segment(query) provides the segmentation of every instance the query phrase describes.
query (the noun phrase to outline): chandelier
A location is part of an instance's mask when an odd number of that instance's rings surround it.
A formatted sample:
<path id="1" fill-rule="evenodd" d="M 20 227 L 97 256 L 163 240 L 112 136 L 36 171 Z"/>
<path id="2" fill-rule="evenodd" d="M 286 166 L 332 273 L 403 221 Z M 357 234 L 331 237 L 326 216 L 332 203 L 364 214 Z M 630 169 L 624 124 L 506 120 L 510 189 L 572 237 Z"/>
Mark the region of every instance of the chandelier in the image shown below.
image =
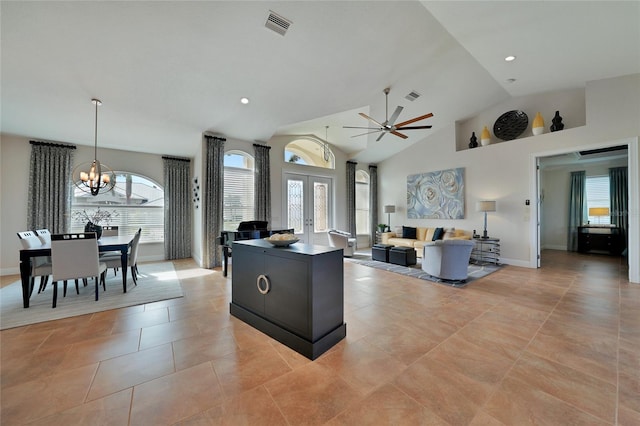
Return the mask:
<path id="1" fill-rule="evenodd" d="M 92 102 L 95 106 L 94 152 L 94 160 L 91 162 L 85 162 L 80 164 L 74 169 L 73 174 L 74 182 L 77 188 L 96 197 L 100 192 L 104 193 L 112 190 L 116 183 L 116 177 L 113 171 L 106 165 L 101 165 L 97 158 L 97 130 L 98 108 L 103 103 L 98 99 L 92 99 Z"/>

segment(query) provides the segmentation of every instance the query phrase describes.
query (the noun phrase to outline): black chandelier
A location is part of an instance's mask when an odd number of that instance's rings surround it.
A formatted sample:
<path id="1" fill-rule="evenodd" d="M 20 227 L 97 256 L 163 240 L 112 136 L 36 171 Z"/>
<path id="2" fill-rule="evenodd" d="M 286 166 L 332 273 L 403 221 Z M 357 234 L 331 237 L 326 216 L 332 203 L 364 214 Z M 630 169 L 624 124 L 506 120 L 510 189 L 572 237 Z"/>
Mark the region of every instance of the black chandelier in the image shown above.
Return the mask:
<path id="1" fill-rule="evenodd" d="M 77 188 L 96 197 L 100 192 L 104 193 L 113 189 L 116 183 L 116 177 L 114 172 L 106 165 L 100 163 L 97 158 L 97 131 L 98 107 L 103 103 L 98 99 L 93 98 L 92 102 L 95 106 L 94 150 L 94 160 L 91 162 L 85 162 L 80 164 L 74 169 L 73 176 L 74 182 Z"/>

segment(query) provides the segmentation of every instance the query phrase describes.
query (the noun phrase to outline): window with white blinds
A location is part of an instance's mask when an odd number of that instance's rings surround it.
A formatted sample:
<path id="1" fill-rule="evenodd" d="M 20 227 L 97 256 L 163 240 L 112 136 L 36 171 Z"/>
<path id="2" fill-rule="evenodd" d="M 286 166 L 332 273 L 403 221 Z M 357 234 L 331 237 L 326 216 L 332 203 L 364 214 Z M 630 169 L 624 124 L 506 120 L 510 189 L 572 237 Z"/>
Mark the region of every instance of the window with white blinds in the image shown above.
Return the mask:
<path id="1" fill-rule="evenodd" d="M 369 174 L 363 170 L 356 170 L 356 186 L 355 190 L 356 204 L 356 234 L 361 235 L 366 235 L 370 233 L 369 216 Z"/>
<path id="2" fill-rule="evenodd" d="M 254 220 L 254 162 L 252 157 L 245 153 L 240 151 L 231 151 L 225 154 L 224 161 L 224 195 L 223 218 L 223 229 L 227 231 L 235 231 L 240 222 Z"/>
<path id="3" fill-rule="evenodd" d="M 102 226 L 108 225 L 117 226 L 119 235 L 129 235 L 133 236 L 138 229 L 142 227 L 141 242 L 164 242 L 164 190 L 159 184 L 144 176 L 128 172 L 117 171 L 116 176 L 116 185 L 111 191 L 93 196 L 74 187 L 74 196 L 72 201 L 71 220 L 70 232 L 83 232 L 85 225 L 89 221 Z"/>
<path id="4" fill-rule="evenodd" d="M 588 219 L 591 224 L 610 224 L 610 215 L 591 215 L 593 208 L 610 208 L 610 199 L 609 176 L 588 176 L 586 179 L 586 196 L 588 215 Z M 604 213 L 601 210 L 600 213 Z"/>

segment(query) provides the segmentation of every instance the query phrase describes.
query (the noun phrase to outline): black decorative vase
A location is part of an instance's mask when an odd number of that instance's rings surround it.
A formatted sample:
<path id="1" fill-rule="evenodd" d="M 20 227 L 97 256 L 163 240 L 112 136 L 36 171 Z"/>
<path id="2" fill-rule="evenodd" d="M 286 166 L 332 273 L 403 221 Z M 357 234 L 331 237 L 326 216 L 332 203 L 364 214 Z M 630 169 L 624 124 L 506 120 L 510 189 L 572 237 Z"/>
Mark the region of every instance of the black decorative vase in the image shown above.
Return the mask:
<path id="1" fill-rule="evenodd" d="M 478 147 L 478 143 L 477 138 L 474 131 L 473 133 L 472 131 L 472 135 L 470 139 L 469 148 L 474 148 Z"/>
<path id="2" fill-rule="evenodd" d="M 102 232 L 103 231 L 101 226 L 93 223 L 89 221 L 85 226 L 84 231 L 87 232 L 95 232 L 96 234 L 96 239 L 100 239 Z"/>
<path id="3" fill-rule="evenodd" d="M 564 128 L 564 124 L 562 122 L 562 117 L 559 115 L 559 111 L 556 111 L 552 121 L 553 124 L 550 127 L 550 131 L 553 132 L 562 130 Z"/>

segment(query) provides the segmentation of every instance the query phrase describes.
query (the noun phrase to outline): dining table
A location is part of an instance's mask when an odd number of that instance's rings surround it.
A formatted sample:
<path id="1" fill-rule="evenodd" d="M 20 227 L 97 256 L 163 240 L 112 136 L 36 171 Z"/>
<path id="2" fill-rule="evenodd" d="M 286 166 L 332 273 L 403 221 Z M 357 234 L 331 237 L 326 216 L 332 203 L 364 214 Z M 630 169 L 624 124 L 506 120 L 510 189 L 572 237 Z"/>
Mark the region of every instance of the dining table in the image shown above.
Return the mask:
<path id="1" fill-rule="evenodd" d="M 51 256 L 51 244 L 48 243 L 41 246 L 20 250 L 20 270 L 23 300 L 23 308 L 29 308 L 30 287 L 30 283 L 32 267 L 32 260 L 34 257 L 47 256 Z M 123 287 L 123 292 L 127 293 L 127 274 L 128 252 L 133 240 L 134 236 L 117 235 L 119 236 L 104 236 L 97 240 L 99 253 L 110 252 L 120 252 L 121 256 L 121 260 Z"/>

